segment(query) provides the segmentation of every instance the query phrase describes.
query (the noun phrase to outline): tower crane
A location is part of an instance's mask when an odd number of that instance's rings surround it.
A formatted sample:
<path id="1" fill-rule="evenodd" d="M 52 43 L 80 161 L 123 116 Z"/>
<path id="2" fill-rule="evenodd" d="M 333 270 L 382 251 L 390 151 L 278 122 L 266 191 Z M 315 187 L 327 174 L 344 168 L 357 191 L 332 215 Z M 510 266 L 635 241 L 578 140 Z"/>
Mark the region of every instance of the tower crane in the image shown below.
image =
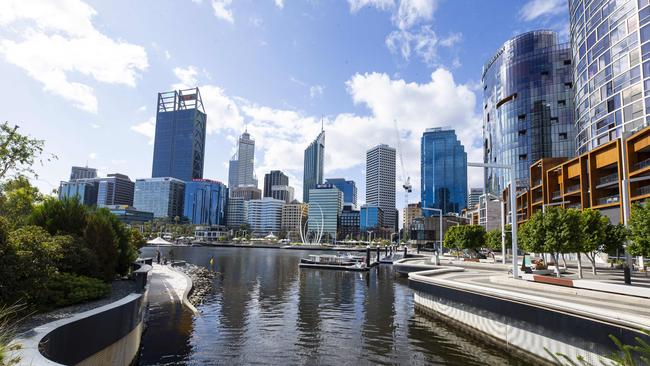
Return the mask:
<path id="1" fill-rule="evenodd" d="M 405 214 L 408 207 L 408 197 L 412 190 L 412 186 L 410 182 L 410 177 L 407 172 L 405 166 L 403 157 L 403 153 L 401 143 L 401 138 L 399 130 L 398 125 L 397 119 L 394 119 L 394 124 L 397 142 L 397 147 L 401 168 L 400 175 L 400 179 L 403 183 L 404 195 L 404 206 Z M 398 232 L 398 243 L 401 242 L 401 232 Z M 407 229 L 403 227 L 403 231 Z"/>

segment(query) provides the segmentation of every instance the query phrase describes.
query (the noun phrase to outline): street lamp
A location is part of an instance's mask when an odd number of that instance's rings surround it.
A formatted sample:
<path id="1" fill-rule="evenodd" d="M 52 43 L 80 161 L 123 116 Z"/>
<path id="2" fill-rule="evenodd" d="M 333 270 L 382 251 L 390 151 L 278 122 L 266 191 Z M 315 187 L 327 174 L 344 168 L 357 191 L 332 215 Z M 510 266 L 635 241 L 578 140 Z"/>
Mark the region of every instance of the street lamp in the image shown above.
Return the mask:
<path id="1" fill-rule="evenodd" d="M 477 167 L 510 170 L 510 192 L 511 214 L 512 248 L 513 257 L 512 268 L 513 278 L 518 279 L 518 259 L 517 254 L 518 250 L 517 233 L 516 191 L 515 177 L 516 169 L 515 163 L 511 165 L 488 163 L 471 163 L 467 162 L 467 167 Z"/>
<path id="2" fill-rule="evenodd" d="M 439 255 L 439 250 L 442 250 L 443 237 L 442 234 L 443 229 L 442 228 L 442 223 L 443 213 L 441 209 L 433 208 L 424 208 L 423 206 L 422 210 L 427 210 L 437 212 L 439 212 L 440 216 L 439 217 L 439 244 L 440 248 L 436 247 L 435 264 L 438 265 L 440 264 Z"/>

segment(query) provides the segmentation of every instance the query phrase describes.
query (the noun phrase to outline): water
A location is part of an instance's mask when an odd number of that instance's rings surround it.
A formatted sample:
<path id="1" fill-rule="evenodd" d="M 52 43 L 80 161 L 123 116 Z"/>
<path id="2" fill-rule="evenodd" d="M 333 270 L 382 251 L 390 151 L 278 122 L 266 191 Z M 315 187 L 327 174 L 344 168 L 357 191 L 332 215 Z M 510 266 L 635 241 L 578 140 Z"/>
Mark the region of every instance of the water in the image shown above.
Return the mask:
<path id="1" fill-rule="evenodd" d="M 174 257 L 207 267 L 210 256 L 215 256 L 216 270 L 221 273 L 214 280 L 214 293 L 198 308 L 202 314 L 195 316 L 181 307 L 168 305 L 151 307 L 148 325 L 142 340 L 141 365 L 159 365 L 276 364 L 283 365 L 306 364 L 341 365 L 384 364 L 488 365 L 519 364 L 517 360 L 503 356 L 502 352 L 484 345 L 443 324 L 433 321 L 413 309 L 413 294 L 406 279 L 395 275 L 390 265 L 382 265 L 366 273 L 298 268 L 299 259 L 314 252 L 266 249 L 190 247 L 174 249 Z M 143 255 L 152 255 L 153 250 L 144 248 Z"/>

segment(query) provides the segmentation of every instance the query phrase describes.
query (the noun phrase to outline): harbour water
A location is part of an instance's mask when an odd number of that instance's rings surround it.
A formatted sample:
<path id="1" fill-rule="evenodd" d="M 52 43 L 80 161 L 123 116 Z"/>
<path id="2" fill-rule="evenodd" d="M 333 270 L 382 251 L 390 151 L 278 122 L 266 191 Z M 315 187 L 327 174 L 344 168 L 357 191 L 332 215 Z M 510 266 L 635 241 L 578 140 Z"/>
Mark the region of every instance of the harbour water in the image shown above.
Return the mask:
<path id="1" fill-rule="evenodd" d="M 298 268 L 299 260 L 314 252 L 271 249 L 176 247 L 172 256 L 194 264 L 209 267 L 209 258 L 214 256 L 216 273 L 213 291 L 203 304 L 196 306 L 201 314 L 195 315 L 179 306 L 165 305 L 150 308 L 149 320 L 142 341 L 140 365 L 169 365 L 266 364 L 289 365 L 303 364 L 344 365 L 380 364 L 437 365 L 515 365 L 521 362 L 414 310 L 412 290 L 408 286 L 408 280 L 395 275 L 390 265 L 381 265 L 365 273 Z M 153 256 L 155 248 L 143 248 L 143 256 Z"/>

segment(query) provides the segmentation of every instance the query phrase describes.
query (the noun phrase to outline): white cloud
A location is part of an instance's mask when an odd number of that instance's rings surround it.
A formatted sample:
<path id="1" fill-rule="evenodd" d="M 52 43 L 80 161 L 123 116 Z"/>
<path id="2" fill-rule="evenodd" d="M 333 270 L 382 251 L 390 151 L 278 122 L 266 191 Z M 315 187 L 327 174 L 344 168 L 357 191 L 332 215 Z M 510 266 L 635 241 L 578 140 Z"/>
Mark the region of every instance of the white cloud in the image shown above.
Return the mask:
<path id="1" fill-rule="evenodd" d="M 309 90 L 310 98 L 313 99 L 317 97 L 319 97 L 323 95 L 325 87 L 321 85 L 314 85 L 309 88 Z"/>
<path id="2" fill-rule="evenodd" d="M 147 120 L 143 122 L 134 125 L 130 127 L 131 130 L 141 134 L 148 138 L 148 142 L 151 146 L 154 142 L 155 132 L 155 119 L 156 118 L 152 117 Z"/>
<path id="3" fill-rule="evenodd" d="M 284 7 L 284 0 L 274 0 L 274 2 L 276 6 L 277 7 L 281 9 Z"/>
<path id="4" fill-rule="evenodd" d="M 142 111 L 141 112 L 148 110 L 147 109 L 146 105 L 143 105 L 139 107 L 138 110 L 138 111 Z"/>
<path id="5" fill-rule="evenodd" d="M 186 68 L 177 67 L 173 69 L 174 75 L 178 78 L 180 83 L 185 85 L 188 89 L 189 88 L 197 86 L 198 80 L 197 82 L 198 69 L 194 66 L 189 66 Z"/>
<path id="6" fill-rule="evenodd" d="M 95 123 L 91 123 L 90 126 L 95 129 L 97 129 L 101 127 L 101 125 Z"/>
<path id="7" fill-rule="evenodd" d="M 165 50 L 164 53 L 165 59 L 167 60 L 171 59 L 171 55 L 169 51 L 167 50 Z"/>
<path id="8" fill-rule="evenodd" d="M 433 18 L 433 14 L 437 7 L 437 0 L 401 0 L 397 13 L 394 16 L 394 22 L 398 27 L 400 29 L 407 29 L 420 22 L 425 21 L 429 21 Z"/>
<path id="9" fill-rule="evenodd" d="M 97 153 L 93 152 L 89 154 L 89 159 L 93 160 L 97 159 Z"/>
<path id="10" fill-rule="evenodd" d="M 232 9 L 230 9 L 231 3 L 232 5 L 232 0 L 212 0 L 212 6 L 214 13 L 216 17 L 231 23 L 234 23 L 234 19 Z"/>
<path id="11" fill-rule="evenodd" d="M 541 17 L 546 17 L 559 14 L 568 10 L 568 6 L 566 0 L 529 0 L 521 9 L 519 13 L 520 18 L 526 21 L 531 21 Z"/>
<path id="12" fill-rule="evenodd" d="M 452 47 L 456 44 L 462 41 L 462 34 L 460 33 L 453 33 L 448 36 L 447 37 L 440 40 L 440 45 L 443 46 L 448 47 Z"/>
<path id="13" fill-rule="evenodd" d="M 436 34 L 428 24 L 420 27 L 417 31 L 401 30 L 396 30 L 390 33 L 386 38 L 385 43 L 390 52 L 394 54 L 398 54 L 403 58 L 408 61 L 413 53 L 420 57 L 428 66 L 438 66 L 439 62 L 438 51 L 439 46 L 448 47 L 452 47 L 463 38 L 460 33 L 454 33 L 447 37 L 440 40 Z"/>
<path id="14" fill-rule="evenodd" d="M 98 103 L 93 87 L 85 83 L 70 80 L 75 73 L 90 77 L 98 82 L 113 84 L 121 84 L 134 87 L 140 73 L 148 68 L 147 54 L 143 47 L 120 40 L 113 40 L 97 30 L 91 21 L 96 11 L 81 0 L 54 1 L 38 0 L 33 1 L 7 0 L 0 3 L 0 26 L 10 27 L 14 37 L 0 39 L 0 52 L 8 62 L 22 68 L 29 76 L 42 83 L 44 90 L 67 99 L 80 109 L 96 113 L 98 108 Z"/>
<path id="15" fill-rule="evenodd" d="M 395 4 L 393 0 L 348 0 L 351 12 L 354 13 L 367 6 L 374 7 L 381 10 L 387 10 L 393 8 Z"/>

